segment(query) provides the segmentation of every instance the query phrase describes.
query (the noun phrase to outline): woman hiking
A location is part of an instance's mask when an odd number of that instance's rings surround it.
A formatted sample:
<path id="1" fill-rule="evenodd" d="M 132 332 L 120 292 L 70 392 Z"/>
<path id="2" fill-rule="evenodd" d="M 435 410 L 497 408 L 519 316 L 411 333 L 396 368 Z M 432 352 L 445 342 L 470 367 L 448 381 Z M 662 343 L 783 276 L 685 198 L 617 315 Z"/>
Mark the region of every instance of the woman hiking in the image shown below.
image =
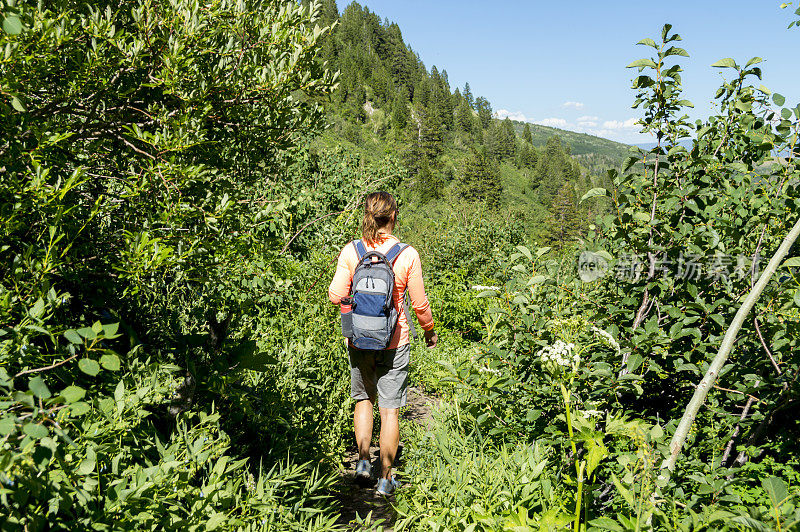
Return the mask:
<path id="1" fill-rule="evenodd" d="M 394 261 L 391 267 L 394 274 L 393 306 L 397 316 L 396 326 L 385 349 L 375 349 L 371 339 L 354 340 L 366 349 L 356 347 L 352 338 L 347 341 L 351 370 L 351 395 L 355 401 L 354 428 L 359 457 L 356 469 L 356 480 L 368 481 L 372 476 L 369 453 L 373 424 L 373 406 L 377 399 L 381 421 L 379 441 L 380 449 L 381 475 L 376 492 L 385 496 L 391 495 L 399 484 L 392 474 L 392 468 L 399 444 L 399 409 L 406 404 L 406 390 L 410 357 L 409 329 L 414 326 L 404 309 L 404 295 L 407 291 L 429 348 L 435 347 L 438 341 L 428 300 L 424 288 L 419 253 L 412 247 L 403 245 L 392 235 L 397 219 L 398 209 L 394 197 L 386 192 L 373 192 L 366 197 L 362 229 L 362 239 L 348 244 L 341 250 L 335 274 L 329 289 L 329 299 L 334 304 L 349 305 L 354 273 L 361 262 L 370 262 L 365 256 L 374 255 L 382 258 L 388 254 Z M 373 290 L 376 281 L 371 278 Z"/>

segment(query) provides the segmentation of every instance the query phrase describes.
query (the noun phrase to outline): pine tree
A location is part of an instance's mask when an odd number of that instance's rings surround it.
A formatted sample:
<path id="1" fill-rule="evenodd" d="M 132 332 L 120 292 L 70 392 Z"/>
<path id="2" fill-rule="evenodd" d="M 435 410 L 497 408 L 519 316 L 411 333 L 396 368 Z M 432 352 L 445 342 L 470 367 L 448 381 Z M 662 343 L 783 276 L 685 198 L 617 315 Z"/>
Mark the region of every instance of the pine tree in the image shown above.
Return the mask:
<path id="1" fill-rule="evenodd" d="M 486 153 L 473 149 L 472 153 L 464 166 L 461 188 L 461 196 L 468 200 L 485 202 L 487 206 L 493 209 L 499 208 L 501 202 L 502 192 L 499 170 Z"/>
<path id="2" fill-rule="evenodd" d="M 580 169 L 577 163 L 571 159 L 559 137 L 553 135 L 547 142 L 545 147 L 538 160 L 532 183 L 533 188 L 538 187 L 538 194 L 543 204 L 549 205 L 560 188 L 566 182 L 576 182 L 581 176 Z"/>
<path id="3" fill-rule="evenodd" d="M 560 250 L 562 249 L 579 234 L 580 224 L 580 215 L 576 203 L 574 188 L 571 183 L 564 183 L 558 191 L 553 200 L 549 213 L 547 223 L 549 231 L 548 236 L 548 243 Z"/>
<path id="4" fill-rule="evenodd" d="M 466 101 L 462 101 L 456 110 L 456 126 L 459 130 L 467 133 L 471 133 L 473 129 L 474 118 L 473 117 L 473 111 Z"/>
<path id="5" fill-rule="evenodd" d="M 507 116 L 502 123 L 502 151 L 503 157 L 510 158 L 514 156 L 516 149 L 516 133 L 513 124 Z"/>
<path id="6" fill-rule="evenodd" d="M 392 106 L 391 123 L 391 127 L 397 131 L 403 131 L 407 126 L 410 118 L 408 96 L 406 88 L 402 85 L 398 90 Z"/>
<path id="7" fill-rule="evenodd" d="M 419 195 L 420 201 L 423 205 L 431 200 L 440 199 L 445 185 L 444 181 L 440 175 L 432 171 L 429 164 L 423 159 L 422 163 L 416 178 L 415 187 Z"/>
<path id="8" fill-rule="evenodd" d="M 530 124 L 526 123 L 524 127 L 522 139 L 526 142 L 530 144 L 533 144 L 533 140 L 531 131 L 530 126 Z"/>
<path id="9" fill-rule="evenodd" d="M 516 163 L 517 167 L 522 168 L 535 169 L 537 165 L 538 157 L 537 151 L 533 146 L 526 142 L 523 142 L 519 147 L 517 152 Z"/>
<path id="10" fill-rule="evenodd" d="M 485 146 L 487 155 L 495 160 L 499 160 L 503 158 L 505 154 L 504 140 L 504 132 L 502 126 L 496 122 L 492 122 L 486 132 Z"/>
<path id="11" fill-rule="evenodd" d="M 486 98 L 482 97 L 478 97 L 475 101 L 475 107 L 478 113 L 478 117 L 480 121 L 481 126 L 484 130 L 488 128 L 491 122 L 492 116 L 492 110 L 491 106 L 489 102 Z"/>
<path id="12" fill-rule="evenodd" d="M 470 109 L 475 109 L 475 104 L 474 97 L 471 91 L 469 83 L 467 82 L 464 87 L 463 96 L 466 102 Z"/>

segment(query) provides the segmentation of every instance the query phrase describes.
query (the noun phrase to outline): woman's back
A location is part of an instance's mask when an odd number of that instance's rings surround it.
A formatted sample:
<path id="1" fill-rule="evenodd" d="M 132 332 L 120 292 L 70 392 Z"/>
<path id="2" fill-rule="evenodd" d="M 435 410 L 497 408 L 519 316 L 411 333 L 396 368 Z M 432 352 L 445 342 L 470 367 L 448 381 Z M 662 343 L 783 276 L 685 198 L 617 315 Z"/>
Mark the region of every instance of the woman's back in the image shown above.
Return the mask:
<path id="1" fill-rule="evenodd" d="M 421 327 L 427 330 L 433 326 L 433 320 L 428 299 L 425 293 L 422 278 L 422 268 L 419 253 L 409 245 L 399 256 L 394 264 L 395 283 L 393 299 L 398 316 L 398 324 L 388 348 L 395 348 L 409 343 L 410 318 L 403 310 L 403 296 L 408 289 L 412 307 L 416 314 Z M 332 303 L 338 304 L 341 299 L 350 295 L 352 278 L 359 259 L 355 247 L 351 241 L 341 250 L 335 274 L 329 289 L 329 297 Z M 368 252 L 373 250 L 386 254 L 399 240 L 392 235 L 382 233 L 376 242 L 363 242 Z"/>

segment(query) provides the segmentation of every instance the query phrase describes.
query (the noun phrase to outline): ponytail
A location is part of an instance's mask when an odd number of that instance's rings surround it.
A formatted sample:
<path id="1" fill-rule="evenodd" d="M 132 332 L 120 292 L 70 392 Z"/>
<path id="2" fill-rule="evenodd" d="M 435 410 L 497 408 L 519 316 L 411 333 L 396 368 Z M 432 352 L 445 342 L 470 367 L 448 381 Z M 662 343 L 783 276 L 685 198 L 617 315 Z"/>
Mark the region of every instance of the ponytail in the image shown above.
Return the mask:
<path id="1" fill-rule="evenodd" d="M 393 223 L 396 218 L 397 208 L 397 204 L 394 197 L 387 192 L 381 191 L 369 194 L 365 200 L 365 205 L 364 216 L 362 226 L 362 237 L 367 243 L 372 244 L 379 241 L 379 229 L 387 226 Z"/>

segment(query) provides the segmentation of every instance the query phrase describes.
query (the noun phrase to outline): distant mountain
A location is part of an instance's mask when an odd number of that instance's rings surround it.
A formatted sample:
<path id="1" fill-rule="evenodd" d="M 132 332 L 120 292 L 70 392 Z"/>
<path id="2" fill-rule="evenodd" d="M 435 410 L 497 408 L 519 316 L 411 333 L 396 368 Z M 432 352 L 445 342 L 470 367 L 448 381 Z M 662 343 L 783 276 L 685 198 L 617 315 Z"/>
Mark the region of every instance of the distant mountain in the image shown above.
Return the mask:
<path id="1" fill-rule="evenodd" d="M 658 143 L 652 142 L 648 143 L 638 143 L 634 145 L 645 150 L 650 150 L 656 147 Z M 688 149 L 692 147 L 693 139 L 683 139 L 678 143 Z"/>
<path id="2" fill-rule="evenodd" d="M 569 145 L 572 155 L 578 155 L 595 154 L 623 158 L 628 154 L 631 146 L 626 144 L 591 135 L 530 123 L 530 127 L 533 139 L 533 146 L 540 147 L 546 144 L 547 139 L 555 135 L 559 136 L 565 144 Z M 521 135 L 526 122 L 512 121 L 518 134 Z"/>

